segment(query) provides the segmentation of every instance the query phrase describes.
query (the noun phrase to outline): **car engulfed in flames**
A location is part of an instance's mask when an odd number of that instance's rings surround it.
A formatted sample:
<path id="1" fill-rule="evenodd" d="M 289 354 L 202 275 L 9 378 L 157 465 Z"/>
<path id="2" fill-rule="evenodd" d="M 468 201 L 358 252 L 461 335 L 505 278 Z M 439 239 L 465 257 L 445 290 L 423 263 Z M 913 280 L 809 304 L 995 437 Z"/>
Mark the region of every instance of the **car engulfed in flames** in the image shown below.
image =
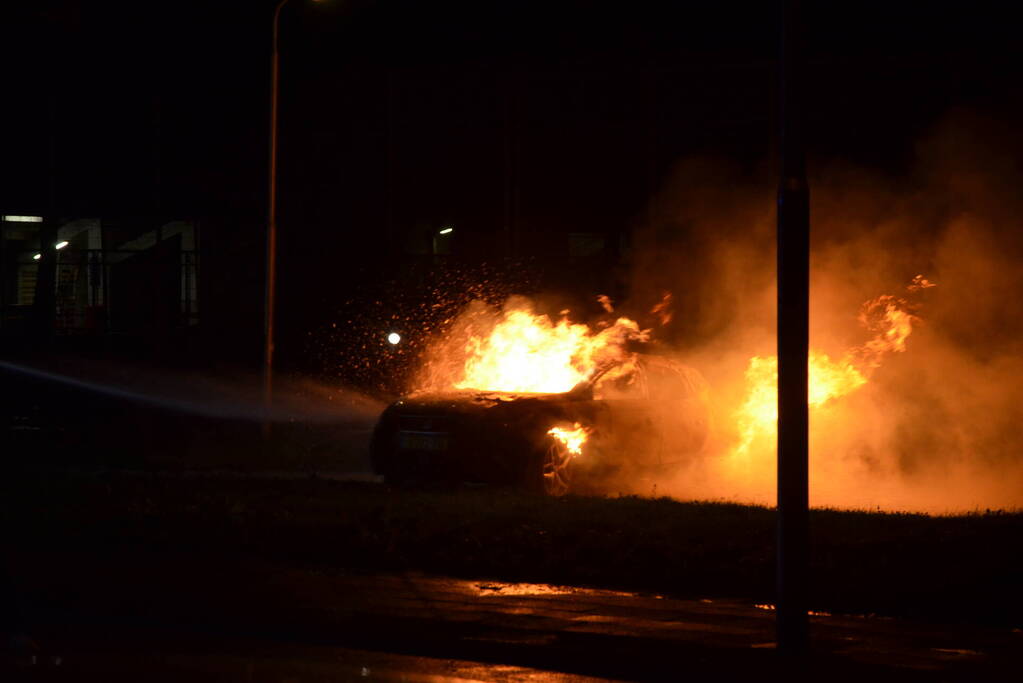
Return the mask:
<path id="1" fill-rule="evenodd" d="M 742 375 L 742 399 L 725 410 L 718 395 L 714 435 L 710 434 L 710 399 L 707 385 L 698 371 L 659 352 L 650 332 L 628 317 L 615 317 L 609 298 L 599 297 L 607 316 L 592 326 L 569 321 L 565 310 L 558 321 L 533 313 L 527 300 L 510 300 L 499 310 L 482 303 L 470 305 L 453 323 L 425 363 L 418 390 L 389 406 L 382 414 L 370 443 L 373 470 L 392 483 L 438 479 L 520 485 L 546 495 L 620 490 L 673 480 L 680 467 L 692 464 L 698 457 L 737 486 L 755 480 L 769 483 L 773 476 L 777 430 L 777 357 L 770 355 L 751 356 Z M 937 285 L 917 274 L 901 296 L 883 294 L 863 303 L 856 319 L 872 336 L 864 343 L 832 356 L 816 346 L 809 351 L 807 399 L 814 416 L 827 417 L 842 399 L 866 386 L 887 357 L 904 352 L 914 325 L 921 323 L 913 296 Z M 671 318 L 669 293 L 649 312 L 663 323 Z"/>
<path id="2" fill-rule="evenodd" d="M 596 489 L 618 474 L 633 476 L 651 470 L 669 469 L 700 449 L 708 435 L 707 391 L 697 372 L 666 358 L 639 352 L 649 348 L 649 332 L 632 319 L 614 316 L 610 298 L 598 298 L 607 315 L 592 326 L 568 320 L 567 309 L 557 321 L 533 311 L 529 300 L 512 297 L 500 310 L 479 301 L 467 307 L 452 324 L 425 363 L 418 390 L 388 407 L 378 421 L 370 447 L 374 470 L 391 483 L 428 480 L 466 481 L 516 485 L 550 496 Z"/>
<path id="3" fill-rule="evenodd" d="M 708 436 L 709 413 L 703 381 L 694 370 L 663 357 L 631 353 L 604 365 L 566 392 L 528 392 L 490 391 L 467 388 L 415 394 L 395 402 L 384 411 L 375 428 L 371 444 L 373 470 L 394 484 L 425 481 L 478 482 L 519 486 L 538 493 L 555 496 L 575 492 L 598 491 L 617 476 L 665 473 L 681 464 L 701 449 Z"/>

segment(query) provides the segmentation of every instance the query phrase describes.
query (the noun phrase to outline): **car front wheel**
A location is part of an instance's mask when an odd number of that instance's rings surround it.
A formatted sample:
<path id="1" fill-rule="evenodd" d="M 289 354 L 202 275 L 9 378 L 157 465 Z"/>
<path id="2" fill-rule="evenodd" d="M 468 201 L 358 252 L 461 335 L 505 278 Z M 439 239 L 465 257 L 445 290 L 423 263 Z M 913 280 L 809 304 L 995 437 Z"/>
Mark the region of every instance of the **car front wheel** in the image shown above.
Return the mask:
<path id="1" fill-rule="evenodd" d="M 573 479 L 573 456 L 563 442 L 550 437 L 546 442 L 540 460 L 540 491 L 545 495 L 554 497 L 566 495 L 572 491 Z"/>

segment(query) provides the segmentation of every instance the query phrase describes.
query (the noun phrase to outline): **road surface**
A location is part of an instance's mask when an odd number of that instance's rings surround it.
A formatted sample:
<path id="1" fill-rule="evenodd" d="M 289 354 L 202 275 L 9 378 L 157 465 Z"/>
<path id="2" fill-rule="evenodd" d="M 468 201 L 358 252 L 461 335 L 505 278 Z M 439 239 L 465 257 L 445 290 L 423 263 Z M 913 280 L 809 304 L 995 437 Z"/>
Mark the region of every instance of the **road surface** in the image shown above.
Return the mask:
<path id="1" fill-rule="evenodd" d="M 1016 681 L 1023 666 L 1023 635 L 1016 630 L 915 623 L 890 619 L 813 616 L 814 653 L 804 662 L 789 665 L 774 652 L 773 613 L 768 607 L 716 600 L 679 600 L 658 596 L 542 584 L 519 584 L 455 579 L 414 574 L 370 575 L 252 565 L 206 565 L 200 557 L 128 556 L 119 563 L 53 555 L 18 558 L 21 566 L 32 571 L 19 579 L 27 594 L 38 596 L 28 627 L 39 648 L 8 649 L 3 666 L 32 680 L 216 680 L 277 681 L 359 680 L 447 681 L 713 680 L 773 680 L 788 676 L 792 665 L 822 680 L 887 680 Z"/>

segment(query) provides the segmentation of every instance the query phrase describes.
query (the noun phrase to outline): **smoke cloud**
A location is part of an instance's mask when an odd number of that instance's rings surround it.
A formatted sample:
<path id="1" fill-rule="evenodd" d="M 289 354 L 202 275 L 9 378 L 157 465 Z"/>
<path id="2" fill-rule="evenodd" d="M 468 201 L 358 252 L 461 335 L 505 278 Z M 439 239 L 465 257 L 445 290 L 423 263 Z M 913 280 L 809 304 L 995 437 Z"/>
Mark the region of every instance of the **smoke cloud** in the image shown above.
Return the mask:
<path id="1" fill-rule="evenodd" d="M 906 285 L 920 273 L 938 286 L 911 294 L 919 320 L 902 353 L 889 354 L 861 388 L 811 411 L 811 504 L 818 506 L 945 512 L 1023 507 L 1023 233 L 1017 226 L 1023 207 L 1020 138 L 1010 127 L 976 113 L 954 111 L 919 143 L 911 171 L 895 175 L 829 162 L 811 164 L 812 273 L 811 278 L 811 347 L 837 357 L 871 337 L 856 318 L 863 302 L 883 294 L 906 295 Z M 751 357 L 775 353 L 774 189 L 767 170 L 747 170 L 713 158 L 681 161 L 649 211 L 649 222 L 638 230 L 633 253 L 630 303 L 636 311 L 672 292 L 673 315 L 659 334 L 683 361 L 704 373 L 713 392 L 714 434 L 704 452 L 667 482 L 623 482 L 621 488 L 688 498 L 775 502 L 774 449 L 766 446 L 740 468 L 729 455 L 736 442 L 734 417 L 746 390 L 744 373 Z"/>

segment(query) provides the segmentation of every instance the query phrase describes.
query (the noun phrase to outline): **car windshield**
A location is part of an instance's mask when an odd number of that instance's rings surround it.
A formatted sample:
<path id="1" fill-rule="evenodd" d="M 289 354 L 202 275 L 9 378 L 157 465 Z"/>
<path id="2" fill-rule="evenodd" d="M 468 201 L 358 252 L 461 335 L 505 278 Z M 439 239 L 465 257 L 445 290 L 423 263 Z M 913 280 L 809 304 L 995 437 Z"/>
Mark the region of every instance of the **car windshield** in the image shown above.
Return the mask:
<path id="1" fill-rule="evenodd" d="M 598 378 L 593 386 L 593 397 L 598 400 L 635 400 L 674 401 L 690 399 L 701 394 L 700 388 L 697 382 L 698 374 L 685 366 L 655 357 L 641 357 L 640 361 L 632 372 L 617 372 L 613 369 Z"/>
<path id="2" fill-rule="evenodd" d="M 598 400 L 641 400 L 647 397 L 643 372 L 637 371 L 621 374 L 609 373 L 600 378 L 594 386 L 594 398 Z"/>
<path id="3" fill-rule="evenodd" d="M 684 399 L 692 393 L 691 388 L 683 376 L 669 368 L 661 366 L 650 366 L 647 371 L 649 397 L 656 401 L 667 401 Z"/>

